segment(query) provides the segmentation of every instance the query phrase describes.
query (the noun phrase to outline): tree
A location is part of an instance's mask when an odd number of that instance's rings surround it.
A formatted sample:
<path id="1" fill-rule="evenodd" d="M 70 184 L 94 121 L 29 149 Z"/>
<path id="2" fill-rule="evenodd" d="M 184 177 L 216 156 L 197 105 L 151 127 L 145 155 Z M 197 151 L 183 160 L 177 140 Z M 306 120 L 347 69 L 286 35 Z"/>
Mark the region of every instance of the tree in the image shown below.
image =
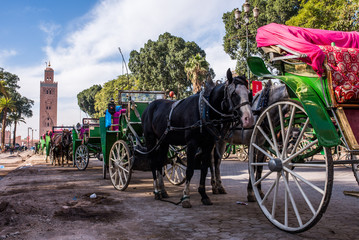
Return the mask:
<path id="1" fill-rule="evenodd" d="M 263 52 L 256 47 L 256 42 L 255 40 L 257 28 L 272 22 L 283 24 L 293 16 L 296 15 L 300 7 L 299 0 L 248 0 L 252 8 L 249 14 L 250 24 L 248 26 L 248 35 L 249 55 L 258 55 L 264 58 Z M 231 58 L 237 60 L 236 72 L 241 75 L 247 75 L 246 59 L 247 55 L 246 27 L 244 24 L 244 13 L 242 8 L 241 22 L 236 29 L 236 23 L 234 15 L 234 10 L 224 13 L 222 18 L 225 25 L 225 29 L 226 33 L 223 39 L 224 50 Z M 260 14 L 257 21 L 254 20 L 252 9 L 255 7 L 259 8 Z"/>
<path id="2" fill-rule="evenodd" d="M 186 62 L 185 67 L 185 71 L 189 80 L 191 80 L 193 88 L 193 93 L 196 93 L 200 91 L 206 76 L 209 70 L 209 63 L 199 54 L 195 54 L 197 55 L 193 56 Z"/>
<path id="3" fill-rule="evenodd" d="M 19 122 L 26 123 L 25 119 L 20 115 L 22 114 L 20 114 L 15 111 L 16 112 L 11 112 L 9 115 L 8 119 L 10 123 L 14 123 L 13 138 L 12 145 L 15 146 L 16 140 L 16 136 L 17 124 L 21 123 Z"/>
<path id="4" fill-rule="evenodd" d="M 138 86 L 138 82 L 135 76 L 131 75 L 128 77 L 125 75 L 121 75 L 117 78 L 109 81 L 104 84 L 102 89 L 96 94 L 95 99 L 95 109 L 96 113 L 94 115 L 95 117 L 99 117 L 104 116 L 104 113 L 111 98 L 112 98 L 116 101 L 118 98 L 118 94 L 119 90 L 136 90 L 138 89 L 137 84 Z"/>
<path id="5" fill-rule="evenodd" d="M 358 21 L 359 7 L 359 0 L 324 0 L 320 1 L 314 0 L 301 0 L 301 8 L 297 15 L 288 20 L 285 24 L 296 26 L 310 28 L 314 28 L 330 30 L 343 31 L 358 31 L 359 29 Z"/>
<path id="6" fill-rule="evenodd" d="M 17 75 L 7 72 L 2 68 L 0 68 L 0 80 L 1 78 L 0 85 L 0 112 L 1 112 L 0 116 L 2 124 L 2 130 L 1 134 L 3 147 L 4 147 L 5 135 L 5 130 L 7 123 L 11 124 L 11 121 L 8 121 L 7 116 L 8 113 L 12 114 L 16 114 L 20 115 L 19 119 L 26 117 L 32 117 L 33 114 L 31 109 L 34 103 L 34 101 L 27 98 L 23 96 L 16 90 L 20 88 L 18 84 L 19 78 Z M 15 140 L 16 132 L 16 122 L 15 125 L 14 138 Z"/>
<path id="7" fill-rule="evenodd" d="M 96 112 L 95 107 L 95 97 L 97 93 L 101 91 L 102 88 L 101 85 L 93 85 L 93 86 L 80 92 L 81 93 L 77 94 L 78 104 L 81 110 L 88 114 L 88 115 L 92 117 L 94 116 Z"/>
<path id="8" fill-rule="evenodd" d="M 5 134 L 7 114 L 9 111 L 13 111 L 17 109 L 16 108 L 14 102 L 9 98 L 5 96 L 4 96 L 0 98 L 0 112 L 4 113 L 3 114 L 2 123 L 2 130 L 1 135 L 2 147 L 4 150 L 5 146 Z"/>
<path id="9" fill-rule="evenodd" d="M 29 118 L 33 116 L 33 113 L 31 109 L 34 104 L 34 101 L 27 98 L 23 96 L 17 92 L 12 93 L 12 97 L 16 110 L 11 112 L 8 119 L 14 122 L 13 141 L 13 145 L 15 145 L 17 124 L 21 122 L 26 123 L 24 117 L 25 117 Z"/>
<path id="10" fill-rule="evenodd" d="M 138 53 L 135 49 L 130 53 L 129 68 L 135 74 L 139 81 L 139 85 L 138 86 L 140 90 L 173 90 L 176 94 L 178 98 L 184 97 L 191 94 L 191 82 L 186 78 L 186 74 L 184 70 L 184 65 L 190 57 L 200 53 L 200 56 L 205 57 L 205 52 L 194 42 L 187 42 L 183 39 L 172 35 L 167 32 L 159 36 L 157 41 L 148 40 L 144 46 Z"/>

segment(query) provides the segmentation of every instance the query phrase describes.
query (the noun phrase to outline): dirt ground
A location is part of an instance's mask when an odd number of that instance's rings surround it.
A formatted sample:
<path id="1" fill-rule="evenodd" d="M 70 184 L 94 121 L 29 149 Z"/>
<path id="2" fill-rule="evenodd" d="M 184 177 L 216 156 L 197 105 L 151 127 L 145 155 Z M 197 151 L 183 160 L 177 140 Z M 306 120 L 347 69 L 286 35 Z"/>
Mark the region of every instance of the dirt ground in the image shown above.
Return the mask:
<path id="1" fill-rule="evenodd" d="M 200 197 L 197 192 L 198 182 L 198 171 L 195 175 L 191 187 L 191 201 L 193 206 L 190 210 L 165 202 L 155 201 L 152 192 L 151 173 L 134 171 L 128 190 L 120 192 L 114 189 L 109 179 L 102 179 L 102 162 L 92 158 L 86 171 L 79 171 L 73 167 L 56 167 L 44 162 L 43 156 L 37 155 L 29 157 L 27 152 L 19 156 L 0 155 L 0 166 L 4 166 L 0 171 L 0 194 L 0 239 L 210 239 L 317 239 L 355 239 L 359 230 L 356 214 L 359 210 L 358 198 L 347 197 L 342 194 L 332 198 L 333 202 L 329 207 L 323 218 L 315 227 L 304 233 L 294 235 L 279 230 L 269 223 L 255 203 L 245 205 L 235 204 L 238 200 L 246 203 L 247 165 L 236 161 L 227 161 L 223 166 L 224 181 L 228 195 L 213 195 L 207 184 L 207 191 L 213 203 L 212 207 L 201 205 Z M 340 180 L 339 184 L 345 184 L 347 190 L 358 190 L 357 185 L 350 171 L 344 169 L 339 171 L 339 177 L 349 177 L 349 182 Z M 183 187 L 173 186 L 166 181 L 166 186 L 172 201 L 177 202 L 181 196 Z M 345 229 L 340 227 L 344 221 L 346 225 Z M 97 198 L 89 198 L 94 192 Z"/>

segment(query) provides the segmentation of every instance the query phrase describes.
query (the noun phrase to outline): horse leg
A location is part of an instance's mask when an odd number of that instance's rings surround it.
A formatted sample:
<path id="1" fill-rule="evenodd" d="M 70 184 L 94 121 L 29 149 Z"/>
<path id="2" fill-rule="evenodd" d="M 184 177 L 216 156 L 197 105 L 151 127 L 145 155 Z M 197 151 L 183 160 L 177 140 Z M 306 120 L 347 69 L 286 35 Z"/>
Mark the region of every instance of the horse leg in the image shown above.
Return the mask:
<path id="1" fill-rule="evenodd" d="M 200 184 L 198 190 L 198 191 L 200 194 L 202 199 L 201 200 L 204 205 L 211 205 L 213 204 L 206 193 L 205 187 L 205 183 L 208 171 L 208 167 L 210 166 L 211 153 L 213 149 L 203 149 L 203 151 L 205 154 L 205 155 L 202 161 L 201 168 Z"/>
<path id="2" fill-rule="evenodd" d="M 190 202 L 190 182 L 193 176 L 194 172 L 194 162 L 197 149 L 197 146 L 193 146 L 192 144 L 188 144 L 187 147 L 187 163 L 186 176 L 186 180 L 183 193 L 182 200 L 181 198 L 183 208 L 191 208 L 192 206 Z"/>
<path id="3" fill-rule="evenodd" d="M 160 191 L 161 197 L 164 198 L 169 198 L 169 196 L 166 190 L 165 189 L 162 172 L 164 164 L 167 159 L 167 155 L 169 146 L 168 145 L 160 148 L 159 157 L 159 165 L 157 165 L 157 174 L 158 184 Z"/>
<path id="4" fill-rule="evenodd" d="M 216 180 L 215 185 L 218 193 L 221 194 L 226 194 L 226 190 L 224 188 L 222 184 L 220 171 L 220 167 L 223 154 L 224 153 L 226 144 L 223 141 L 222 144 L 215 148 L 214 154 L 215 158 L 215 179 Z"/>

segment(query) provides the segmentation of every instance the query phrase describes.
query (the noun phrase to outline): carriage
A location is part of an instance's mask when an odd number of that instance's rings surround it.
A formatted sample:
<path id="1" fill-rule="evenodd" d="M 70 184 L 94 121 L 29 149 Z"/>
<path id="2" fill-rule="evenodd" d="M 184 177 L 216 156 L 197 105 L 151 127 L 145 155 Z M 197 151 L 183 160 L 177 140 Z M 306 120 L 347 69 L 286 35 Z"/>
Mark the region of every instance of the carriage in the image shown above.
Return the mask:
<path id="1" fill-rule="evenodd" d="M 138 170 L 145 171 L 150 170 L 149 161 L 145 153 L 146 151 L 144 144 L 143 131 L 141 123 L 141 115 L 149 103 L 157 99 L 161 99 L 165 98 L 165 91 L 149 91 L 119 90 L 119 105 L 114 107 L 114 103 L 109 103 L 108 110 L 115 109 L 112 113 L 109 118 L 103 117 L 99 119 L 101 139 L 101 143 L 103 158 L 103 177 L 105 178 L 108 171 L 113 186 L 118 190 L 123 191 L 127 188 L 130 181 L 133 170 Z M 167 178 L 173 185 L 181 185 L 185 180 L 186 159 L 182 148 L 171 146 L 168 155 L 168 161 L 164 167 L 164 172 Z"/>
<path id="2" fill-rule="evenodd" d="M 251 139 L 249 149 L 249 164 L 250 178 L 257 203 L 268 220 L 277 227 L 282 230 L 293 233 L 306 231 L 315 225 L 323 215 L 330 201 L 333 183 L 333 164 L 351 164 L 357 182 L 359 172 L 357 155 L 359 154 L 359 76 L 359 33 L 353 32 L 340 32 L 292 27 L 276 24 L 269 24 L 258 29 L 257 36 L 257 45 L 269 54 L 271 62 L 275 63 L 281 74 L 277 75 L 273 74 L 268 70 L 264 61 L 258 57 L 249 57 L 247 61 L 251 72 L 256 76 L 263 79 L 279 79 L 286 84 L 290 98 L 270 105 L 261 113 L 256 122 Z M 343 146 L 340 151 L 345 151 L 349 159 L 333 161 L 333 149 L 338 146 Z M 324 156 L 317 155 L 320 151 L 324 151 Z"/>
<path id="3" fill-rule="evenodd" d="M 86 170 L 87 166 L 88 166 L 90 157 L 94 157 L 102 161 L 102 156 L 100 126 L 98 118 L 82 118 L 82 125 L 77 127 L 72 130 L 72 153 L 74 161 L 73 160 L 73 165 L 77 167 L 78 170 L 82 171 Z"/>

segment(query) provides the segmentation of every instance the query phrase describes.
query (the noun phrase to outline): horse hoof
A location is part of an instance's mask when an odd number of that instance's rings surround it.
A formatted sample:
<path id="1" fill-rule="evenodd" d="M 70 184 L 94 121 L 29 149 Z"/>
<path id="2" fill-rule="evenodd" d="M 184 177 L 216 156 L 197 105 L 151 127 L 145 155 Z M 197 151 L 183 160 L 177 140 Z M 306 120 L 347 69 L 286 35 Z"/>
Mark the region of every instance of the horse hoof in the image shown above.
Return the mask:
<path id="1" fill-rule="evenodd" d="M 182 203 L 182 207 L 185 208 L 191 208 L 192 206 L 190 202 L 191 201 L 183 201 Z"/>
<path id="2" fill-rule="evenodd" d="M 205 199 L 203 199 L 201 200 L 204 206 L 205 205 L 213 205 L 213 204 L 209 198 Z"/>
<path id="3" fill-rule="evenodd" d="M 222 187 L 218 189 L 219 194 L 227 194 L 226 190 Z"/>
<path id="4" fill-rule="evenodd" d="M 157 192 L 159 193 L 155 193 L 155 200 L 161 200 L 162 198 L 161 193 Z"/>
<path id="5" fill-rule="evenodd" d="M 219 194 L 219 190 L 216 188 L 212 188 L 212 193 L 215 194 Z"/>
<path id="6" fill-rule="evenodd" d="M 169 198 L 169 196 L 167 192 L 165 191 L 163 192 L 161 192 L 161 197 L 164 198 Z"/>
<path id="7" fill-rule="evenodd" d="M 248 202 L 256 202 L 256 200 L 254 196 L 252 195 L 248 195 L 247 198 Z"/>

